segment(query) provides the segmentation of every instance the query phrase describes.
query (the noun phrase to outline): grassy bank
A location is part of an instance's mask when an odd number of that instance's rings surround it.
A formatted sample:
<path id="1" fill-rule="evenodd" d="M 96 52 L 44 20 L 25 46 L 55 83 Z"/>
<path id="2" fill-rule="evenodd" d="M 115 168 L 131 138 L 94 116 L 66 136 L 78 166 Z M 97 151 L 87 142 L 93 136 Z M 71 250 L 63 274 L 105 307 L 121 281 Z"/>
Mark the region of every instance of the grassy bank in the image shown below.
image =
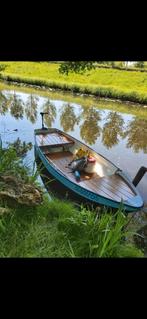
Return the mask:
<path id="1" fill-rule="evenodd" d="M 34 205 L 19 202 L 15 202 L 7 201 L 8 195 L 11 200 L 14 196 L 15 187 L 13 182 L 13 195 L 10 184 L 5 192 L 5 196 L 3 199 L 5 185 L 4 182 L 10 180 L 17 183 L 15 178 L 21 178 L 26 183 L 31 183 L 31 190 L 35 183 L 35 177 L 29 176 L 27 168 L 24 168 L 22 163 L 16 154 L 15 150 L 11 147 L 6 151 L 0 150 L 0 186 L 1 184 L 0 193 L 0 257 L 143 257 L 143 252 L 136 247 L 132 240 L 132 232 L 126 227 L 130 218 L 125 216 L 121 207 L 115 214 L 104 209 L 100 209 L 96 211 L 90 211 L 82 207 L 78 208 L 74 204 L 67 201 L 61 201 L 55 198 L 49 200 L 47 196 L 44 196 L 42 202 Z"/>
<path id="2" fill-rule="evenodd" d="M 70 203 L 66 202 L 62 202 L 56 199 L 49 201 L 45 197 L 43 204 L 35 208 L 22 207 L 10 210 L 12 211 L 5 216 L 0 216 L 0 256 L 3 257 L 142 257 L 143 253 L 130 242 L 123 239 L 132 235 L 127 232 L 123 228 L 126 224 L 127 220 L 121 211 L 116 213 L 116 215 L 105 212 L 101 215 L 97 215 L 93 212 L 88 211 L 83 208 L 79 211 Z"/>
<path id="3" fill-rule="evenodd" d="M 89 71 L 82 75 L 72 73 L 67 76 L 58 73 L 59 63 L 35 62 L 0 62 L 1 65 L 6 65 L 6 69 L 0 72 L 0 78 L 4 80 L 11 81 L 15 81 L 21 83 L 31 84 L 40 86 L 47 87 L 84 94 L 93 94 L 94 96 L 101 97 L 120 99 L 123 101 L 127 101 L 136 102 L 140 103 L 145 104 L 147 103 L 147 91 L 146 87 L 147 83 L 147 74 L 140 72 L 134 72 L 122 70 L 101 68 L 91 71 Z"/>

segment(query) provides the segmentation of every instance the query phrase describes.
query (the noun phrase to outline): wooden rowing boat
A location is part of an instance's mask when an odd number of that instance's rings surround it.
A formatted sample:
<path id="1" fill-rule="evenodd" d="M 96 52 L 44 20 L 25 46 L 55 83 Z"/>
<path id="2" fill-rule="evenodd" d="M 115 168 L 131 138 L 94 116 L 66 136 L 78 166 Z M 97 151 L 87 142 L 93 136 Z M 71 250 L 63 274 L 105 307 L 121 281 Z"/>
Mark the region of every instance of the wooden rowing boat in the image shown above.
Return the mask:
<path id="1" fill-rule="evenodd" d="M 93 150 L 89 147 L 78 140 L 55 128 L 51 128 L 47 129 L 35 129 L 35 151 L 50 174 L 65 186 L 76 194 L 87 200 L 94 203 L 116 208 L 122 203 L 126 211 L 131 212 L 139 210 L 143 205 L 143 201 L 136 188 L 128 176 L 114 164 L 104 157 Z M 73 159 L 76 151 L 81 148 L 86 151 L 89 151 L 92 156 L 95 160 L 95 163 L 88 163 L 81 175 L 80 181 L 76 180 L 74 174 L 70 169 L 69 164 Z"/>

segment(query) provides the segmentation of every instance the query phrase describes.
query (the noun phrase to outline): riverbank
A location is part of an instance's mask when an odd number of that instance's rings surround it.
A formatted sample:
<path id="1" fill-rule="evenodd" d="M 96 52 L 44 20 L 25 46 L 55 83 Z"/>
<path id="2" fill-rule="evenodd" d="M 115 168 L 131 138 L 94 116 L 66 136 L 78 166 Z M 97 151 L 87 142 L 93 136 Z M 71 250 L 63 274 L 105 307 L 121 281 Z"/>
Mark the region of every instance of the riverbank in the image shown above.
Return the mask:
<path id="1" fill-rule="evenodd" d="M 15 82 L 29 84 L 38 86 L 48 88 L 60 89 L 64 91 L 71 91 L 71 92 L 89 95 L 89 94 L 98 97 L 103 97 L 108 98 L 119 99 L 123 101 L 128 101 L 143 104 L 147 104 L 147 92 L 146 88 L 147 80 L 147 74 L 139 71 L 129 71 L 113 69 L 99 68 L 95 70 L 88 71 L 84 74 L 74 74 L 72 73 L 67 76 L 59 73 L 59 63 L 37 62 L 0 62 L 0 65 L 5 66 L 5 69 L 0 72 L 0 79 L 5 80 L 11 82 Z"/>
<path id="2" fill-rule="evenodd" d="M 44 194 L 42 199 L 36 203 L 17 201 L 18 197 L 18 189 L 17 192 L 17 199 L 15 196 L 15 206 L 13 201 L 11 201 L 15 191 L 14 186 L 11 193 L 11 188 L 10 179 L 17 184 L 17 178 L 25 183 L 31 183 L 31 189 L 39 190 L 35 180 L 36 175 L 31 175 L 23 165 L 16 153 L 15 149 L 11 145 L 5 152 L 1 147 L 0 166 L 0 181 L 3 189 L 9 178 L 9 194 L 12 196 L 10 201 L 3 197 L 4 191 L 0 193 L 0 257 L 97 257 L 143 257 L 143 252 L 137 248 L 132 240 L 132 231 L 127 227 L 131 217 L 126 217 L 121 207 L 115 214 L 103 208 L 98 208 L 97 211 L 91 211 L 83 207 L 78 207 L 75 204 L 68 201 L 61 201 L 56 198 L 49 199 L 47 195 Z M 26 195 L 29 196 L 29 190 Z"/>

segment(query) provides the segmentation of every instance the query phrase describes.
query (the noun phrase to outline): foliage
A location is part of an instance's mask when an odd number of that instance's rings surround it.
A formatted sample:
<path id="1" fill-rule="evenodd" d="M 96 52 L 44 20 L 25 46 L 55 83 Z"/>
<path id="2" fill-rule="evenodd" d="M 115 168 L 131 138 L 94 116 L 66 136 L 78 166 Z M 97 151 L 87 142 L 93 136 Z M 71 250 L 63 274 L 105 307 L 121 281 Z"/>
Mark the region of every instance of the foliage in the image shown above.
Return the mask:
<path id="1" fill-rule="evenodd" d="M 95 65 L 93 61 L 78 61 L 74 62 L 68 61 L 67 62 L 61 63 L 60 67 L 59 68 L 59 72 L 64 74 L 68 75 L 69 72 L 82 73 L 88 70 L 88 71 L 96 67 L 95 66 Z"/>
<path id="2" fill-rule="evenodd" d="M 11 143 L 9 143 L 9 147 L 10 145 L 14 150 L 15 148 L 16 153 L 18 157 L 24 157 L 28 151 L 32 149 L 33 146 L 31 142 L 27 143 L 24 141 L 25 142 L 21 142 L 21 141 L 18 137 L 17 140 L 15 142 Z"/>
<path id="3" fill-rule="evenodd" d="M 25 167 L 22 158 L 22 153 L 24 156 L 23 142 L 22 144 L 18 141 L 20 148 L 21 149 L 16 151 L 15 147 L 13 147 L 13 143 L 9 145 L 10 146 L 6 149 L 3 149 L 1 144 L 0 151 L 0 174 L 8 174 L 22 179 L 26 182 L 32 183 L 36 182 L 37 176 L 36 171 L 34 174 L 26 164 Z M 25 142 L 25 152 L 28 151 L 28 148 L 30 148 L 32 147 L 31 143 L 26 144 Z"/>
<path id="4" fill-rule="evenodd" d="M 12 147 L 10 147 L 6 150 L 1 147 L 0 150 L 0 171 L 1 173 L 10 171 L 17 174 L 21 172 L 21 170 L 24 171 L 24 168 L 23 168 L 21 159 L 17 156 L 15 149 Z"/>

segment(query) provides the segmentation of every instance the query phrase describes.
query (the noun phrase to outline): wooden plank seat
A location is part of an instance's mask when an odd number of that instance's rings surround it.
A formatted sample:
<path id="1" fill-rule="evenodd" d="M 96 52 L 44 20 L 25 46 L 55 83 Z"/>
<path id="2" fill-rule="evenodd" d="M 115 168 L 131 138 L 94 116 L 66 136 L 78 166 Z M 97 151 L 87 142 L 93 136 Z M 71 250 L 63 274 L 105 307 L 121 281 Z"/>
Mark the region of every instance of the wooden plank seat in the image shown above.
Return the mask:
<path id="1" fill-rule="evenodd" d="M 44 146 L 59 147 L 57 146 L 73 145 L 74 143 L 74 141 L 70 139 L 63 135 L 59 134 L 56 131 L 55 133 L 41 134 L 36 135 L 36 138 L 38 146 L 42 147 Z"/>

